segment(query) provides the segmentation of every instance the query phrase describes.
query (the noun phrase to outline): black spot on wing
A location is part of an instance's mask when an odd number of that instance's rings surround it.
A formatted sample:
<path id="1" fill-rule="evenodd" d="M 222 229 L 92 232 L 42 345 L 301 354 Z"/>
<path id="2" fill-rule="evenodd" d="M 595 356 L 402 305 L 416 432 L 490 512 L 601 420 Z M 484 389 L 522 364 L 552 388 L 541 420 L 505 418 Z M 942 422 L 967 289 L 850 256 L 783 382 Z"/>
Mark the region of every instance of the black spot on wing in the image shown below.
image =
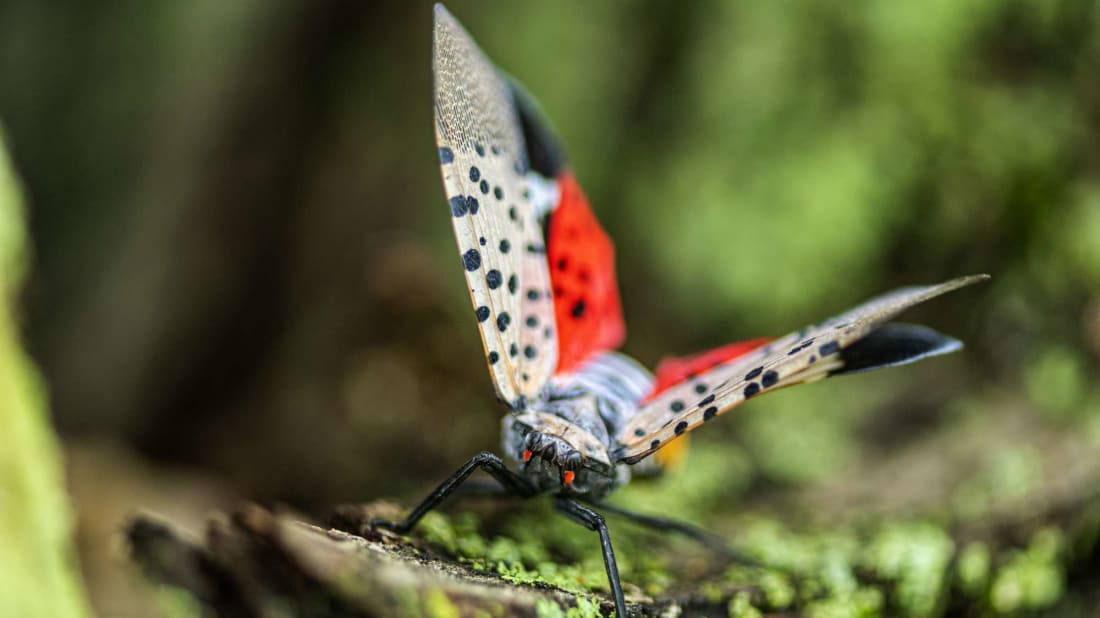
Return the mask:
<path id="1" fill-rule="evenodd" d="M 766 388 L 770 387 L 777 383 L 779 377 L 776 371 L 771 370 L 764 373 L 761 382 L 762 386 Z"/>
<path id="2" fill-rule="evenodd" d="M 463 254 L 463 262 L 465 270 L 472 272 L 477 270 L 481 265 L 481 254 L 475 249 L 471 249 Z"/>
<path id="3" fill-rule="evenodd" d="M 493 269 L 488 272 L 486 276 L 487 285 L 491 290 L 495 290 L 501 286 L 503 281 L 503 277 L 499 270 Z"/>
<path id="4" fill-rule="evenodd" d="M 489 318 L 490 314 L 490 309 L 486 306 L 479 306 L 476 310 L 476 316 L 479 323 L 485 321 Z"/>
<path id="5" fill-rule="evenodd" d="M 452 163 L 454 159 L 454 155 L 452 150 L 448 147 L 440 147 L 438 153 L 439 151 L 439 157 L 442 164 L 447 164 Z"/>
<path id="6" fill-rule="evenodd" d="M 508 327 L 511 321 L 511 318 L 508 312 L 501 312 L 498 316 L 496 321 L 498 328 L 501 332 L 505 331 Z"/>

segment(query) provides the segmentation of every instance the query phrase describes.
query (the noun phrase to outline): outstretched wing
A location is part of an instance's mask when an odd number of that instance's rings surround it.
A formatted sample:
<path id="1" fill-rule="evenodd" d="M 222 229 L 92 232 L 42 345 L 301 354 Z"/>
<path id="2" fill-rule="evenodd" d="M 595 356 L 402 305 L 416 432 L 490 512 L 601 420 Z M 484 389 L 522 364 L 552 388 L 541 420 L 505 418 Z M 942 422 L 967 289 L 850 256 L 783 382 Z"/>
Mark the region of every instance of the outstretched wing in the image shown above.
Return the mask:
<path id="1" fill-rule="evenodd" d="M 538 175 L 530 171 L 529 158 L 512 89 L 464 29 L 440 4 L 435 9 L 433 61 L 435 85 L 435 128 L 443 178 L 456 239 L 492 378 L 499 396 L 513 406 L 538 393 L 557 367 L 557 334 L 541 219 L 558 201 L 557 191 L 553 183 L 539 183 Z"/>
<path id="2" fill-rule="evenodd" d="M 877 297 L 842 314 L 776 340 L 762 347 L 689 378 L 651 398 L 623 428 L 617 437 L 621 447 L 616 454 L 617 460 L 633 464 L 654 452 L 676 437 L 729 410 L 752 397 L 790 385 L 817 380 L 828 376 L 902 364 L 960 349 L 961 343 L 926 327 L 887 323 L 908 308 L 958 288 L 988 279 L 988 275 L 976 275 L 952 280 L 937 285 L 902 288 Z"/>

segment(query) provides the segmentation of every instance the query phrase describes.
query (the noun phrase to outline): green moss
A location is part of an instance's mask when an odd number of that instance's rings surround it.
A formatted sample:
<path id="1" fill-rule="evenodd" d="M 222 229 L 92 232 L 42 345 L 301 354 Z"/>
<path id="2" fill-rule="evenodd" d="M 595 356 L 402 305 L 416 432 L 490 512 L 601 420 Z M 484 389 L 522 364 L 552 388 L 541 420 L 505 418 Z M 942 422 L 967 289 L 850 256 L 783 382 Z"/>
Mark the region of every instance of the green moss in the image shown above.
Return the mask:
<path id="1" fill-rule="evenodd" d="M 876 533 L 866 552 L 866 563 L 880 579 L 895 582 L 894 595 L 896 604 L 901 613 L 913 616 L 926 616 L 934 614 L 942 596 L 948 566 L 953 555 L 954 545 L 947 533 L 941 528 L 929 523 L 890 523 Z"/>
<path id="2" fill-rule="evenodd" d="M 959 555 L 956 568 L 956 572 L 960 589 L 970 597 L 975 597 L 984 592 L 989 582 L 991 561 L 989 549 L 984 543 L 977 542 L 967 545 Z"/>
<path id="3" fill-rule="evenodd" d="M 859 588 L 848 594 L 813 601 L 806 606 L 805 613 L 811 618 L 869 618 L 881 615 L 884 604 L 884 597 L 880 590 L 873 588 Z"/>
<path id="4" fill-rule="evenodd" d="M 751 596 L 745 592 L 735 594 L 727 605 L 727 615 L 731 618 L 760 618 L 761 612 L 752 605 Z"/>
<path id="5" fill-rule="evenodd" d="M 1028 609 L 1038 609 L 1051 605 L 1061 597 L 1065 586 L 1065 574 L 1059 560 L 1064 551 L 1065 539 L 1061 531 L 1051 528 L 1044 528 L 1034 534 L 1028 548 L 1024 551 L 1011 553 L 1008 560 L 995 574 L 990 590 L 990 604 L 995 610 L 1004 613 Z"/>

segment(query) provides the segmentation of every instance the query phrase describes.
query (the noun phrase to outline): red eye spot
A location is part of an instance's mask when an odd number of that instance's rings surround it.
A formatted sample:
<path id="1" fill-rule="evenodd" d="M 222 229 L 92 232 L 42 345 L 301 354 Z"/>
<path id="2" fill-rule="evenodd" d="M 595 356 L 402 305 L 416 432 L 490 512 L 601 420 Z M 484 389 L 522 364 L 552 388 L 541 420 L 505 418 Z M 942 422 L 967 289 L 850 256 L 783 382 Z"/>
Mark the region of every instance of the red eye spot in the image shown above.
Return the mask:
<path id="1" fill-rule="evenodd" d="M 571 484 L 574 480 L 576 474 L 572 471 L 565 471 L 563 476 L 563 480 L 565 484 Z"/>
<path id="2" fill-rule="evenodd" d="M 525 450 L 523 453 L 523 461 L 526 462 L 531 458 L 532 454 L 533 453 L 529 450 Z"/>

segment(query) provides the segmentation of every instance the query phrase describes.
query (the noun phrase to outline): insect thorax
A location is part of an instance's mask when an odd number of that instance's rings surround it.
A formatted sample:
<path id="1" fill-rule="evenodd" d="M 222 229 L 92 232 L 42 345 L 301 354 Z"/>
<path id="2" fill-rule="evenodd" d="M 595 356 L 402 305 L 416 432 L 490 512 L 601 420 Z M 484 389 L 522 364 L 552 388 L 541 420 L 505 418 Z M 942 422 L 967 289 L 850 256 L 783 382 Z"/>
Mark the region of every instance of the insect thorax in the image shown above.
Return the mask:
<path id="1" fill-rule="evenodd" d="M 630 479 L 630 467 L 614 461 L 611 454 L 616 445 L 614 437 L 619 429 L 634 412 L 652 384 L 649 374 L 633 361 L 619 354 L 605 353 L 574 373 L 554 376 L 538 398 L 528 403 L 525 409 L 515 411 L 503 419 L 502 437 L 504 452 L 517 463 L 517 470 L 543 491 L 572 493 L 600 497 Z"/>

